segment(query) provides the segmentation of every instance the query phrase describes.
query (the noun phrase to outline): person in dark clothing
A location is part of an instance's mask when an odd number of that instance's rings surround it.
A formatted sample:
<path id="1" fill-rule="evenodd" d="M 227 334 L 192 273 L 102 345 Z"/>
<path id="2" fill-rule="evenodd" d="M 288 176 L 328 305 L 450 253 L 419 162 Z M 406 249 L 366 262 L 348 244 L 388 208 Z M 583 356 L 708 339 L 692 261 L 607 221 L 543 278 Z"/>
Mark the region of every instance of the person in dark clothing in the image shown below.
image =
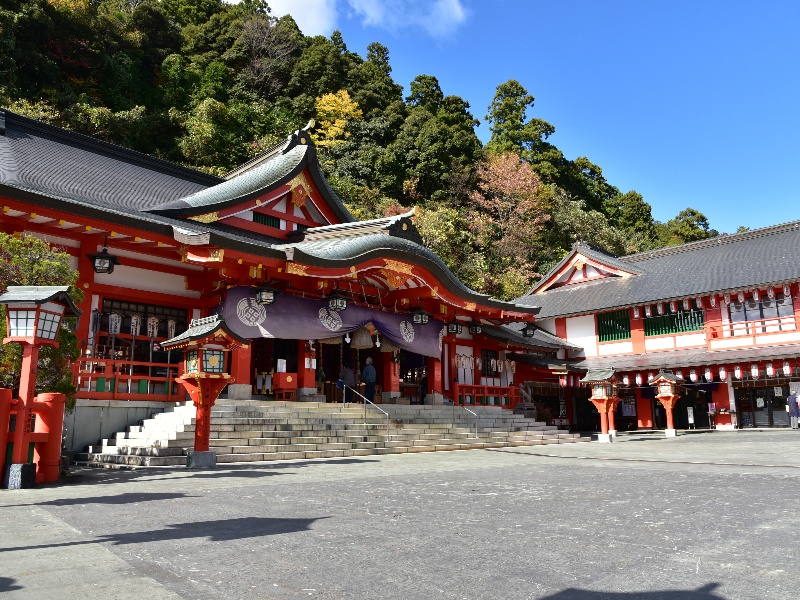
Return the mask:
<path id="1" fill-rule="evenodd" d="M 798 429 L 798 419 L 800 416 L 800 407 L 795 392 L 791 392 L 788 398 L 788 403 L 790 422 L 790 427 L 793 429 Z"/>
<path id="2" fill-rule="evenodd" d="M 365 396 L 370 402 L 374 402 L 375 390 L 377 375 L 376 370 L 372 363 L 372 358 L 368 357 L 366 360 L 366 365 L 361 374 L 361 379 L 365 384 Z"/>
<path id="3" fill-rule="evenodd" d="M 344 402 L 348 403 L 353 401 L 353 389 L 355 386 L 355 375 L 353 369 L 346 365 L 341 369 L 340 379 L 342 380 L 344 388 Z"/>

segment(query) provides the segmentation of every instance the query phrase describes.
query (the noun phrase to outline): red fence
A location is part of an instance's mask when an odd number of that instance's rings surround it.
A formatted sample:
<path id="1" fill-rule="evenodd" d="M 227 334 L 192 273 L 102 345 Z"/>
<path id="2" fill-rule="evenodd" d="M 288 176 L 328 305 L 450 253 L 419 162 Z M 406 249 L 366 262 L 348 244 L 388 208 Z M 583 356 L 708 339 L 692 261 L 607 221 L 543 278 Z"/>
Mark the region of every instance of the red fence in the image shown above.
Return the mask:
<path id="1" fill-rule="evenodd" d="M 179 365 L 136 361 L 89 358 L 82 358 L 73 363 L 73 374 L 74 384 L 78 390 L 77 397 L 85 399 L 130 400 L 176 402 L 182 400 L 185 395 L 182 387 L 175 382 Z"/>
<path id="2" fill-rule="evenodd" d="M 455 383 L 453 392 L 454 400 L 454 404 L 462 406 L 499 406 L 509 409 L 514 409 L 520 401 L 519 389 L 512 387 L 471 385 Z"/>

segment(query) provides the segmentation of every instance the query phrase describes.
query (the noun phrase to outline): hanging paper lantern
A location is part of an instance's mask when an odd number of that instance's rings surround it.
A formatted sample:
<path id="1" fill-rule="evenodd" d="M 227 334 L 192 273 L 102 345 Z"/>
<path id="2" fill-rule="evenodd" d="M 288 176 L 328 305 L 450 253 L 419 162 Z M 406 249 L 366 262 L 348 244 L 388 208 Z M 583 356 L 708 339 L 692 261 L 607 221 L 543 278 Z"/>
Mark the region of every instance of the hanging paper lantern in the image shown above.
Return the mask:
<path id="1" fill-rule="evenodd" d="M 752 292 L 752 297 L 755 302 L 758 302 L 760 298 L 760 292 L 758 289 L 754 289 Z"/>
<path id="2" fill-rule="evenodd" d="M 141 315 L 137 314 L 131 315 L 130 333 L 133 338 L 139 336 L 141 327 L 142 319 Z"/>
<path id="3" fill-rule="evenodd" d="M 742 377 L 742 373 L 740 365 L 736 365 L 734 368 L 734 375 L 736 379 L 741 379 Z"/>
<path id="4" fill-rule="evenodd" d="M 677 312 L 677 302 L 673 300 L 674 301 L 670 301 L 669 304 L 670 312 L 673 313 Z"/>
<path id="5" fill-rule="evenodd" d="M 111 335 L 118 335 L 121 329 L 122 317 L 119 313 L 110 313 L 108 321 L 108 333 Z"/>
<path id="6" fill-rule="evenodd" d="M 504 360 L 500 359 L 497 362 L 497 370 L 500 374 L 501 373 L 504 371 Z"/>
<path id="7" fill-rule="evenodd" d="M 687 297 L 687 299 L 683 299 L 682 303 L 683 307 L 683 309 L 687 311 L 690 310 L 690 301 Z"/>
<path id="8" fill-rule="evenodd" d="M 160 321 L 158 317 L 153 316 L 148 318 L 147 325 L 148 337 L 152 339 L 158 336 L 158 332 L 160 324 Z"/>
<path id="9" fill-rule="evenodd" d="M 783 288 L 783 292 L 785 297 L 788 298 L 791 296 L 791 288 L 789 284 L 784 284 Z"/>
<path id="10" fill-rule="evenodd" d="M 691 369 L 689 373 L 690 377 L 690 380 L 693 382 L 697 382 L 698 378 L 698 377 L 697 373 L 695 369 Z"/>
<path id="11" fill-rule="evenodd" d="M 719 369 L 719 377 L 721 381 L 725 381 L 727 378 L 727 371 L 725 366 L 720 366 Z"/>
<path id="12" fill-rule="evenodd" d="M 567 386 L 567 376 L 565 375 L 560 375 L 559 378 L 559 384 L 562 388 Z"/>
<path id="13" fill-rule="evenodd" d="M 515 373 L 516 369 L 516 362 L 512 361 L 511 364 L 511 372 L 514 373 Z"/>
<path id="14" fill-rule="evenodd" d="M 475 365 L 478 370 L 482 370 L 483 366 L 482 363 L 482 359 L 479 357 L 475 359 Z"/>
<path id="15" fill-rule="evenodd" d="M 769 287 L 767 291 L 767 295 L 770 300 L 773 300 L 775 297 L 775 291 L 773 287 Z"/>
<path id="16" fill-rule="evenodd" d="M 633 314 L 636 319 L 640 318 L 640 307 L 636 306 L 634 307 L 633 308 Z"/>
<path id="17" fill-rule="evenodd" d="M 784 361 L 783 364 L 783 374 L 787 377 L 791 375 L 791 366 L 789 361 Z"/>
<path id="18" fill-rule="evenodd" d="M 707 382 L 712 382 L 714 377 L 714 376 L 710 367 L 706 367 L 704 372 L 704 376 Z"/>
<path id="19" fill-rule="evenodd" d="M 635 377 L 635 379 L 636 385 L 641 386 L 642 384 L 642 377 L 641 373 L 637 373 Z"/>
<path id="20" fill-rule="evenodd" d="M 760 373 L 759 367 L 758 364 L 754 363 L 751 366 L 750 372 L 753 379 L 757 379 L 759 377 Z"/>
<path id="21" fill-rule="evenodd" d="M 655 374 L 651 372 L 649 373 L 648 374 L 648 383 L 653 379 L 655 378 Z"/>
<path id="22" fill-rule="evenodd" d="M 663 315 L 664 313 L 664 307 L 663 303 L 658 303 L 657 306 L 657 311 L 659 315 Z"/>
<path id="23" fill-rule="evenodd" d="M 703 301 L 702 297 L 696 297 L 695 300 L 695 304 L 697 309 L 702 310 L 703 308 Z M 712 307 L 715 303 L 715 300 L 712 305 Z"/>
<path id="24" fill-rule="evenodd" d="M 726 306 L 731 304 L 731 296 L 729 293 L 725 293 L 723 297 L 724 302 Z"/>
<path id="25" fill-rule="evenodd" d="M 745 294 L 743 291 L 739 291 L 737 294 L 737 298 L 739 303 L 741 303 L 745 301 Z"/>
<path id="26" fill-rule="evenodd" d="M 766 375 L 769 377 L 773 377 L 775 373 L 774 370 L 773 363 L 769 361 L 766 365 Z"/>
<path id="27" fill-rule="evenodd" d="M 626 386 L 628 386 L 630 381 L 629 377 L 626 373 L 622 378 L 623 384 Z"/>
<path id="28" fill-rule="evenodd" d="M 677 370 L 675 373 L 676 377 L 680 379 L 683 379 L 683 374 L 682 370 Z"/>
<path id="29" fill-rule="evenodd" d="M 716 296 L 714 295 L 713 295 L 709 297 L 709 301 L 711 308 L 716 308 L 717 302 Z"/>
<path id="30" fill-rule="evenodd" d="M 167 319 L 167 335 L 168 339 L 174 338 L 176 333 L 176 319 Z"/>
<path id="31" fill-rule="evenodd" d="M 646 317 L 651 317 L 652 315 L 652 306 L 650 305 L 646 305 L 645 308 L 645 313 Z"/>

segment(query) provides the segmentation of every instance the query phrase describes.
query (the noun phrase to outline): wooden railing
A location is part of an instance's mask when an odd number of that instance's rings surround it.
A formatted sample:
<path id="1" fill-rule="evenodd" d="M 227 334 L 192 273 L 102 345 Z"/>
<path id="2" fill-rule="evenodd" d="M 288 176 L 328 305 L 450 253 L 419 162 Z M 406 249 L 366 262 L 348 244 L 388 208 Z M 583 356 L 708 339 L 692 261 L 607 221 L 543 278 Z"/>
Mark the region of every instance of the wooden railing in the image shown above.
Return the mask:
<path id="1" fill-rule="evenodd" d="M 185 396 L 183 388 L 175 382 L 179 365 L 125 360 L 115 360 L 91 358 L 82 358 L 73 363 L 73 376 L 78 398 L 87 399 L 158 401 L 173 402 L 182 400 Z"/>
<path id="2" fill-rule="evenodd" d="M 785 338 L 779 341 L 795 341 L 800 340 L 800 326 L 795 315 L 786 316 L 746 321 L 715 323 L 705 325 L 706 340 L 709 350 L 759 345 L 759 338 L 765 336 L 769 339 L 762 339 L 761 343 L 774 343 L 774 338 L 781 336 Z"/>
<path id="3" fill-rule="evenodd" d="M 454 383 L 453 396 L 453 401 L 455 405 L 464 406 L 500 406 L 504 408 L 513 410 L 520 401 L 519 389 L 515 387 L 474 385 Z"/>

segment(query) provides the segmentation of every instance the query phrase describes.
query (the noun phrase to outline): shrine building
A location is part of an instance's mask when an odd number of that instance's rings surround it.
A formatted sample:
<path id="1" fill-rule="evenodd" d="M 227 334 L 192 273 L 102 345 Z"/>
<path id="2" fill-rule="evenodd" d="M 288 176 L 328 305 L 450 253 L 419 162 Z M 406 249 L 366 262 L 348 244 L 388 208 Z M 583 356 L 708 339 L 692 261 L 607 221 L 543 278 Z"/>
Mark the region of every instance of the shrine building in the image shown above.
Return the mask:
<path id="1" fill-rule="evenodd" d="M 527 294 L 515 302 L 538 308 L 537 325 L 574 346 L 559 355 L 566 368 L 561 372 L 559 393 L 572 429 L 596 430 L 599 416 L 587 400 L 589 392 L 576 383 L 586 371 L 613 369 L 621 383 L 615 417 L 617 429 L 665 428 L 665 410 L 655 398 L 655 388 L 647 383 L 662 370 L 673 373 L 678 380 L 680 397 L 673 411 L 676 429 L 715 427 L 721 429 L 788 426 L 787 399 L 790 391 L 800 391 L 800 260 L 800 222 L 793 222 L 618 258 L 580 243 Z"/>
<path id="2" fill-rule="evenodd" d="M 250 342 L 230 353 L 228 397 L 296 400 L 341 401 L 343 392 L 335 385 L 343 366 L 358 371 L 371 357 L 378 372 L 376 399 L 382 402 L 496 404 L 510 408 L 519 401 L 517 365 L 545 373 L 557 389 L 558 356 L 579 348 L 532 324 L 539 309 L 536 302 L 504 302 L 466 288 L 434 253 L 425 247 L 414 223 L 416 212 L 357 222 L 323 176 L 309 132 L 300 129 L 269 151 L 220 178 L 0 110 L 0 229 L 9 235 L 33 235 L 70 254 L 84 298 L 77 332 L 81 355 L 74 368 L 78 401 L 67 444 L 76 450 L 108 434 L 95 425 L 124 427 L 147 417 L 154 403 L 182 401 L 186 395 L 175 382 L 184 358 L 182 349 L 163 350 L 159 344 L 188 330 L 191 321 L 219 314 L 232 335 Z"/>

